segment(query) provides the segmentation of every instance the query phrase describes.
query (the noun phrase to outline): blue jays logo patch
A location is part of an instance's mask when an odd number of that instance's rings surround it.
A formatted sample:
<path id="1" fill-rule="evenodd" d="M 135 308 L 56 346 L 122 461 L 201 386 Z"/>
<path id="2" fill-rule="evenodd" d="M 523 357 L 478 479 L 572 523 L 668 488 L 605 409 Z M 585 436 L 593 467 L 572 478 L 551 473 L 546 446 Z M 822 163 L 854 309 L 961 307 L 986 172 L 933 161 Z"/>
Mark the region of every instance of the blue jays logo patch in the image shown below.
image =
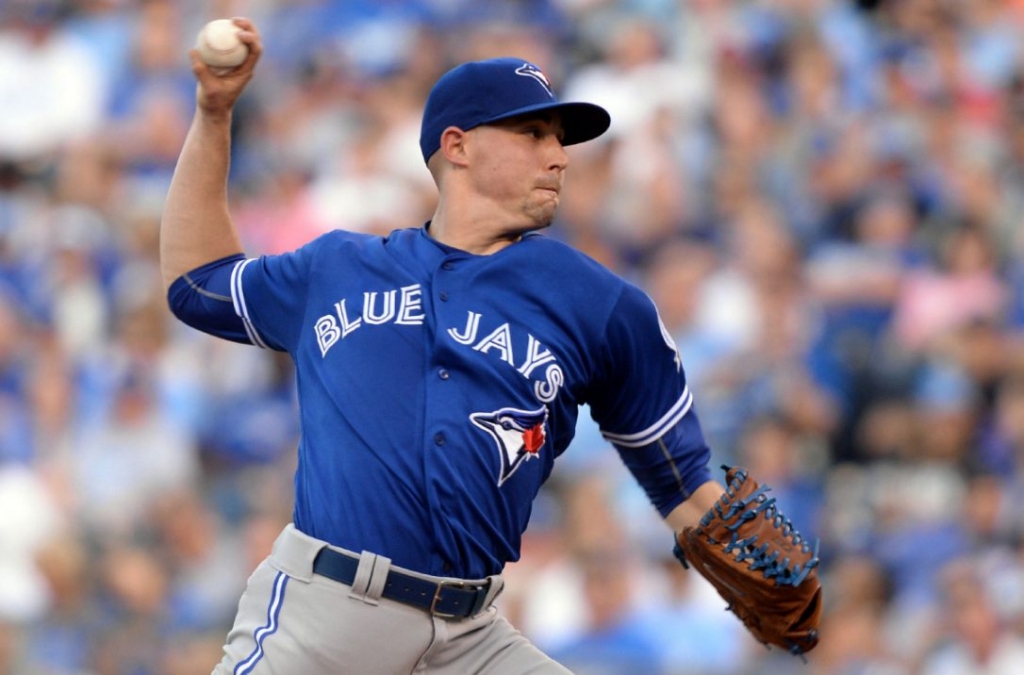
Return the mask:
<path id="1" fill-rule="evenodd" d="M 498 480 L 499 487 L 515 473 L 522 463 L 538 456 L 541 448 L 546 441 L 546 429 L 547 409 L 543 407 L 533 411 L 527 411 L 511 408 L 505 408 L 492 412 L 472 413 L 470 419 L 474 425 L 488 433 L 497 445 L 501 462 L 500 474 Z"/>
<path id="2" fill-rule="evenodd" d="M 542 84 L 549 95 L 554 96 L 550 82 L 542 71 L 536 66 L 530 63 L 525 63 L 515 70 L 516 74 L 522 76 L 530 77 L 536 80 Z"/>

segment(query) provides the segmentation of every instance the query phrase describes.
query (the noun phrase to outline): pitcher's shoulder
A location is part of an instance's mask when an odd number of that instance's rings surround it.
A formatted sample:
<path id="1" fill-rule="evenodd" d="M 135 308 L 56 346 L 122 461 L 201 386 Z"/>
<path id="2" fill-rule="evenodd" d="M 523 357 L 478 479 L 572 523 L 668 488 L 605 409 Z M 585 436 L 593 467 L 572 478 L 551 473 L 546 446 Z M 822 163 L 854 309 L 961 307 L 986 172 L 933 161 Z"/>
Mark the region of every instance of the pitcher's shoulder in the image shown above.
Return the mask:
<path id="1" fill-rule="evenodd" d="M 558 239 L 538 233 L 526 236 L 520 244 L 519 252 L 532 260 L 538 265 L 549 267 L 561 275 L 580 274 L 588 276 L 593 281 L 601 280 L 610 284 L 627 283 L 619 275 L 597 260 L 576 248 Z"/>

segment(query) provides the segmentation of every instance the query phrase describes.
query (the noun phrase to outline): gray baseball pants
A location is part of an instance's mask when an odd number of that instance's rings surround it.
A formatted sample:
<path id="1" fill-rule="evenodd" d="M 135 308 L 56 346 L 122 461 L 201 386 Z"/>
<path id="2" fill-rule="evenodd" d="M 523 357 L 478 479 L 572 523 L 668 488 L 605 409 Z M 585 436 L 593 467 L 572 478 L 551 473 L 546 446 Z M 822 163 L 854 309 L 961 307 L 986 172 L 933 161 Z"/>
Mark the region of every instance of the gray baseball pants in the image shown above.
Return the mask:
<path id="1" fill-rule="evenodd" d="M 565 675 L 570 672 L 545 655 L 499 615 L 492 601 L 503 589 L 502 577 L 494 576 L 482 612 L 469 618 L 451 619 L 433 615 L 427 610 L 380 596 L 391 563 L 385 558 L 365 552 L 360 555 L 354 582 L 350 586 L 313 573 L 313 561 L 326 543 L 302 533 L 289 524 L 277 538 L 270 556 L 260 564 L 249 579 L 224 650 L 225 656 L 212 675 L 318 675 L 322 674 L 395 675 L 419 673 L 435 675 Z M 443 579 L 400 570 L 426 580 Z"/>

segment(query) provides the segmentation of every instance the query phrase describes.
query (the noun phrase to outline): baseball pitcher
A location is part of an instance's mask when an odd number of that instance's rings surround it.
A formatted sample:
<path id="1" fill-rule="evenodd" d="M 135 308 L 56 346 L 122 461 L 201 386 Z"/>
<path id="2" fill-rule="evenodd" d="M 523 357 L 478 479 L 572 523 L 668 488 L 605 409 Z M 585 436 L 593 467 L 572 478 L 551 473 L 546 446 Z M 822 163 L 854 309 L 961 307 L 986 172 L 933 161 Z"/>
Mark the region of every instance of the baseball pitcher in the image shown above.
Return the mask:
<path id="1" fill-rule="evenodd" d="M 648 295 L 573 249 L 540 234 L 555 217 L 569 160 L 564 147 L 596 138 L 610 126 L 607 111 L 590 103 L 559 101 L 541 67 L 520 58 L 502 58 L 459 65 L 439 79 L 426 100 L 419 147 L 438 188 L 438 206 L 430 221 L 380 237 L 335 230 L 283 256 L 246 257 L 232 223 L 226 199 L 232 111 L 263 53 L 259 33 L 251 21 L 235 19 L 249 56 L 235 70 L 212 70 L 193 50 L 191 66 L 198 82 L 196 111 L 172 180 L 161 225 L 161 264 L 170 306 L 180 321 L 223 338 L 288 353 L 295 363 L 301 420 L 293 520 L 249 579 L 217 675 L 342 673 L 541 674 L 568 672 L 520 635 L 495 609 L 504 564 L 517 559 L 534 498 L 572 439 L 581 404 L 588 404 L 595 421 L 673 531 L 679 559 L 712 581 L 757 638 L 799 654 L 815 646 L 820 603 L 816 555 L 758 484 L 741 469 L 730 469 L 724 486 L 711 477 L 709 457 L 679 354 Z"/>

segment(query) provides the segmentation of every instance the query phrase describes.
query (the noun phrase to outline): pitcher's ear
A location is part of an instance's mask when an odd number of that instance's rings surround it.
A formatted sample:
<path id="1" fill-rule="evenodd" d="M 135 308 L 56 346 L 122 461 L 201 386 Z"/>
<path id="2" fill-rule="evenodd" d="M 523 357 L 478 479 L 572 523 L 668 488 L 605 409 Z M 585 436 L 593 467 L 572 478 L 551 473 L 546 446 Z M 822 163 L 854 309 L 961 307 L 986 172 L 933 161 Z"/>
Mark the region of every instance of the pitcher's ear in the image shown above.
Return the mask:
<path id="1" fill-rule="evenodd" d="M 440 151 L 450 163 L 457 165 L 464 165 L 466 162 L 466 156 L 467 152 L 465 144 L 468 133 L 455 126 L 449 126 L 442 133 L 440 140 Z"/>

